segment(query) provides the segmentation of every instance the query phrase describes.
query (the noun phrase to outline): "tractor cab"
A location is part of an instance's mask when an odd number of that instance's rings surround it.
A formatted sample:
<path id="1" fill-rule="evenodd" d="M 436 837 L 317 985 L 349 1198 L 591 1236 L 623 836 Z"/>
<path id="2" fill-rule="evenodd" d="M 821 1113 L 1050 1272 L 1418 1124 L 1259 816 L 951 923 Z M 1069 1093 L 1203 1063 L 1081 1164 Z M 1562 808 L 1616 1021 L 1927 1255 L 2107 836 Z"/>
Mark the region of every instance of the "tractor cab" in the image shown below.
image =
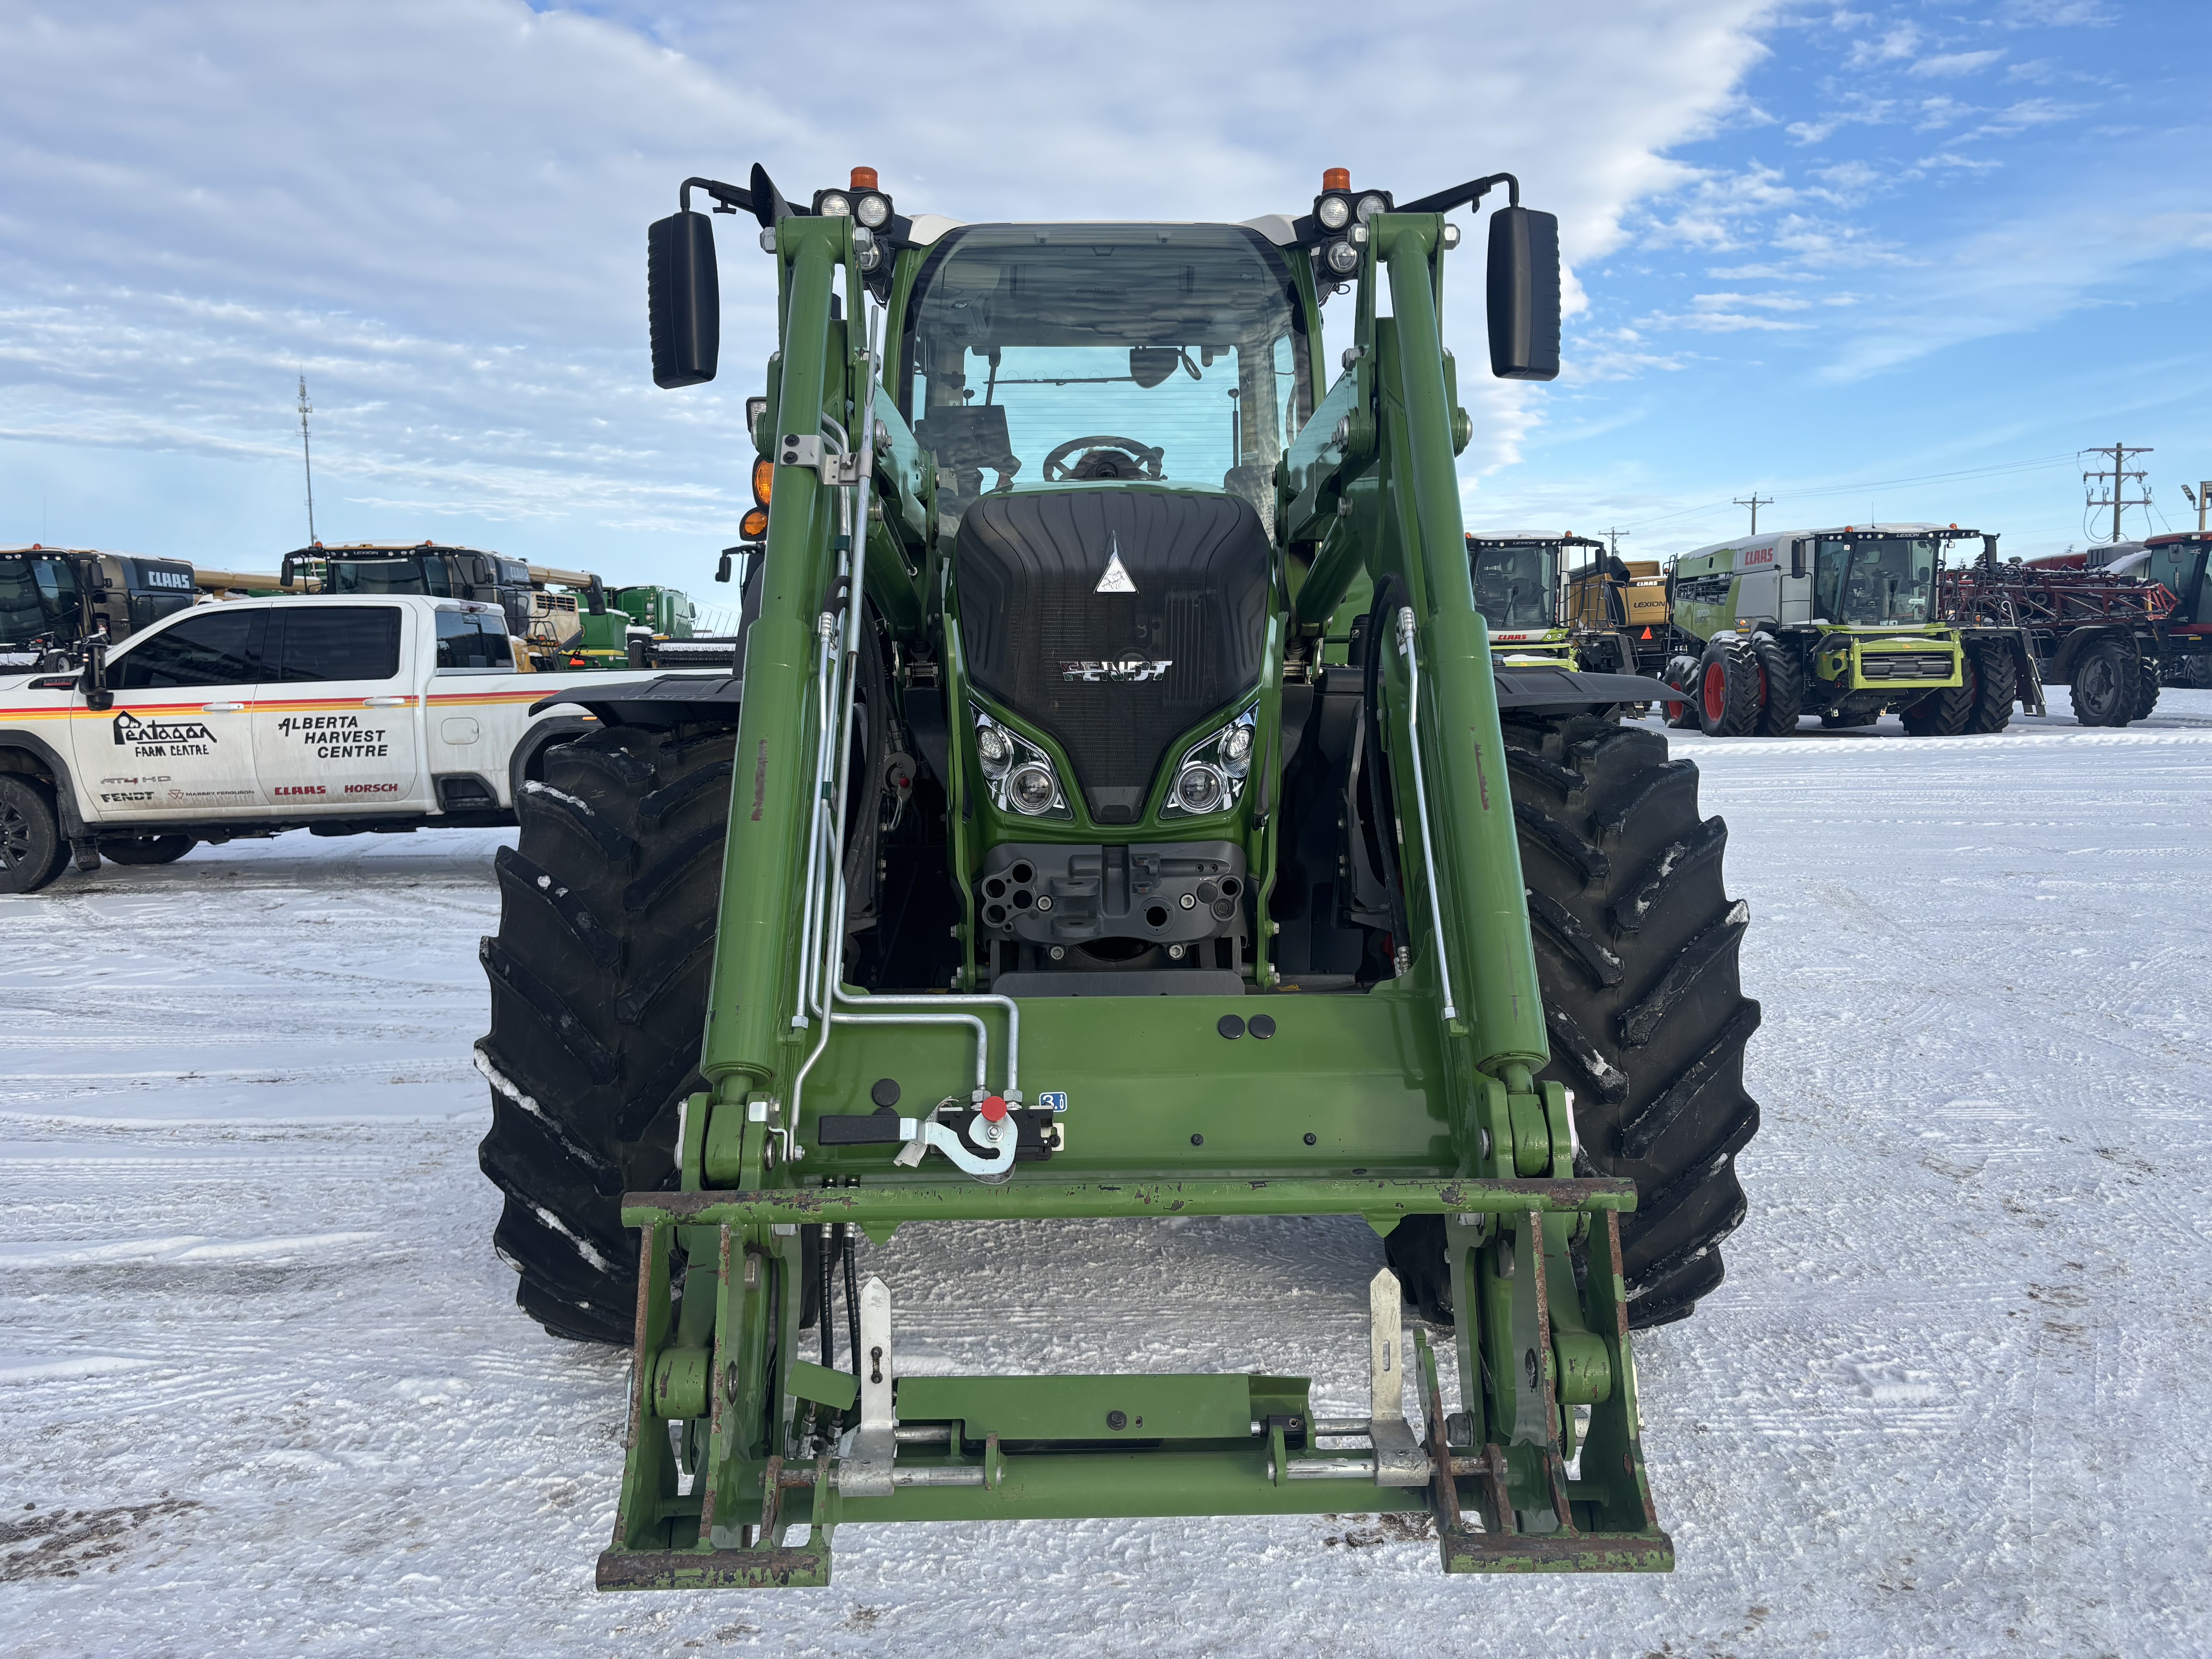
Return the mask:
<path id="1" fill-rule="evenodd" d="M 1563 610 L 1562 566 L 1569 548 L 1602 551 L 1604 544 L 1570 533 L 1562 535 L 1514 534 L 1467 535 L 1475 605 L 1488 626 L 1494 658 L 1502 665 L 1546 665 L 1577 668 L 1581 665 Z"/>
<path id="2" fill-rule="evenodd" d="M 1307 317 L 1290 261 L 1255 230 L 1229 225 L 981 225 L 952 229 L 923 258 L 904 313 L 898 382 L 917 444 L 935 460 L 939 537 L 949 535 L 947 714 L 966 764 L 981 855 L 975 901 L 988 983 L 1006 994 L 1242 994 L 1252 925 L 1247 844 L 1254 831 L 1253 769 L 1266 756 L 1283 642 L 1272 530 L 1277 460 L 1313 411 Z"/>

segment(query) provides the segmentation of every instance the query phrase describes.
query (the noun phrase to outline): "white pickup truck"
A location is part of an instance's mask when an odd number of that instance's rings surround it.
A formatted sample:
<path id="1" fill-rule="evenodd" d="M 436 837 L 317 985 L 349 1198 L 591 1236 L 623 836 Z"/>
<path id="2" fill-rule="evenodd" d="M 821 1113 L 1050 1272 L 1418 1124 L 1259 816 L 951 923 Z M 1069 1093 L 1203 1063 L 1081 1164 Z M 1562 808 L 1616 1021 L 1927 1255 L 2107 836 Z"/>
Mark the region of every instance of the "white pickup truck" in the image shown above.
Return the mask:
<path id="1" fill-rule="evenodd" d="M 304 828 L 326 835 L 513 823 L 514 797 L 537 774 L 544 746 L 591 727 L 593 717 L 577 703 L 543 703 L 573 685 L 581 691 L 665 674 L 550 676 L 519 670 L 503 613 L 495 605 L 412 596 L 252 599 L 198 606 L 140 631 L 86 672 L 0 677 L 0 894 L 33 892 L 58 878 L 72 857 L 88 871 L 103 856 L 125 863 L 167 863 L 198 845 Z"/>

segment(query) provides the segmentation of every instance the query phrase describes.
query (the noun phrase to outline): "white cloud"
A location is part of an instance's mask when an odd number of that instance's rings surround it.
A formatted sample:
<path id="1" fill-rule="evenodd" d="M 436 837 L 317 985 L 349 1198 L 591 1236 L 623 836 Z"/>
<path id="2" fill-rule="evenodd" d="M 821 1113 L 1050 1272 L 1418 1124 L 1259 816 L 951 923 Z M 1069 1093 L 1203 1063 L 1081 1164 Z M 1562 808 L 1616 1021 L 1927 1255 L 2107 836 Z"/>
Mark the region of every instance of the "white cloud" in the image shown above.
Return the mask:
<path id="1" fill-rule="evenodd" d="M 1846 67 L 1856 70 L 1869 68 L 1884 63 L 1911 58 L 1923 37 L 1920 31 L 1913 25 L 1905 24 L 1890 28 L 1875 39 L 1856 40 L 1846 59 Z"/>
<path id="2" fill-rule="evenodd" d="M 1969 74 L 1988 67 L 2006 56 L 2002 50 L 1990 49 L 1934 55 L 1914 62 L 1907 72 L 1912 76 L 1924 77 L 1941 77 Z"/>

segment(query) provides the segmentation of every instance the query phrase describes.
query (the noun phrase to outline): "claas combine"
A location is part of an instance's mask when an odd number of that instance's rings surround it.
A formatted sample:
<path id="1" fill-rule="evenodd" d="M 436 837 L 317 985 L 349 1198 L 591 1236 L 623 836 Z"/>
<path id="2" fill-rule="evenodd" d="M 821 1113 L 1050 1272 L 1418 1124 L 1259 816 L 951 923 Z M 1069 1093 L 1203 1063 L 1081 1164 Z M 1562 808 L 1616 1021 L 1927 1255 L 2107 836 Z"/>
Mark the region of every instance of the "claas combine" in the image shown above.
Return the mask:
<path id="1" fill-rule="evenodd" d="M 1758 1125 L 1741 1060 L 1759 1013 L 1738 989 L 1744 909 L 1720 884 L 1724 830 L 1661 736 L 1591 713 L 1654 696 L 1653 683 L 1494 660 L 1472 589 L 1454 459 L 1473 433 L 1439 319 L 1462 210 L 1507 193 L 1486 222 L 1491 372 L 1542 380 L 1558 371 L 1558 228 L 1503 173 L 1405 202 L 1332 169 L 1304 211 L 1232 223 L 971 223 L 901 213 L 869 170 L 796 205 L 757 167 L 745 186 L 693 178 L 648 238 L 654 379 L 673 388 L 715 376 L 720 322 L 713 213 L 743 216 L 777 283 L 777 342 L 751 421 L 753 490 L 767 517 L 739 675 L 561 689 L 600 725 L 553 750 L 498 866 L 503 914 L 483 950 L 494 1014 L 478 1052 L 495 1107 L 481 1161 L 507 1200 L 496 1236 L 526 1310 L 557 1334 L 635 1346 L 626 1455 L 603 1589 L 824 1585 L 842 1522 L 1390 1511 L 1431 1516 L 1445 1571 L 1668 1569 L 1640 1438 L 1631 1329 L 1684 1317 L 1721 1280 L 1719 1243 L 1744 1212 L 1732 1160 Z M 1238 1215 L 1363 1217 L 1379 1237 L 1361 1399 L 1323 1399 L 1259 1351 L 1230 1375 L 904 1376 L 892 1286 L 858 1271 L 857 1240 L 935 1223 Z M 1324 301 L 1348 311 L 1336 376 L 1322 348 Z"/>

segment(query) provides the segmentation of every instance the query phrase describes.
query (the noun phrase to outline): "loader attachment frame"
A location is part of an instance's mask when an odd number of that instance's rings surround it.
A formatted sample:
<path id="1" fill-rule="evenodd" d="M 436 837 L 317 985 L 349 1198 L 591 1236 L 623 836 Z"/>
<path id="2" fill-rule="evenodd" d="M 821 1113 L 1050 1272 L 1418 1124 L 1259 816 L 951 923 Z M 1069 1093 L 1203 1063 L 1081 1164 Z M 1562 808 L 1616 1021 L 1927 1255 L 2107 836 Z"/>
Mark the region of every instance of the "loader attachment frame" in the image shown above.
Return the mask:
<path id="1" fill-rule="evenodd" d="M 1351 367 L 1288 448 L 1278 473 L 1274 546 L 1311 557 L 1297 615 L 1334 606 L 1313 584 L 1367 579 L 1376 590 L 1381 738 L 1395 783 L 1407 927 L 1396 974 L 1356 995 L 1289 995 L 1260 951 L 1246 996 L 1003 997 L 976 990 L 972 931 L 960 982 L 931 994 L 871 994 L 845 982 L 844 830 L 862 649 L 932 627 L 947 591 L 934 483 L 893 402 L 883 349 L 860 329 L 866 287 L 851 219 L 794 212 L 773 222 L 781 331 L 760 434 L 775 471 L 759 611 L 746 647 L 703 1073 L 681 1117 L 679 1190 L 625 1195 L 640 1261 L 629 1430 L 614 1539 L 598 1565 L 600 1589 L 823 1586 L 841 1522 L 1382 1510 L 1431 1516 L 1445 1571 L 1668 1571 L 1674 1554 L 1654 1512 L 1640 1438 L 1618 1216 L 1636 1204 L 1631 1182 L 1576 1177 L 1571 1100 L 1534 1076 L 1548 1059 L 1488 636 L 1473 599 L 1453 458 L 1465 419 L 1439 330 L 1444 222 L 1439 213 L 1380 213 L 1367 224 Z M 1456 1407 L 1425 1333 L 1408 1342 L 1389 1270 L 1370 1285 L 1368 1400 L 1324 1402 L 1255 1353 L 1249 1375 L 901 1377 L 890 1288 L 872 1279 L 855 1297 L 849 1371 L 800 1358 L 805 1228 L 883 1241 L 911 1222 L 1227 1215 L 1360 1215 L 1381 1235 L 1409 1217 L 1442 1216 L 1455 1299 Z M 1516 702 L 1613 702 L 1564 674 Z M 888 289 L 890 331 L 914 288 L 915 250 L 902 249 Z M 1311 313 L 1313 272 L 1295 249 L 1285 259 Z M 703 720 L 713 704 L 669 700 L 659 719 Z M 1254 829 L 1255 881 L 1272 857 L 1273 824 Z M 940 666 L 955 690 L 960 667 L 948 632 Z M 908 1080 L 896 1110 L 875 1089 Z"/>

